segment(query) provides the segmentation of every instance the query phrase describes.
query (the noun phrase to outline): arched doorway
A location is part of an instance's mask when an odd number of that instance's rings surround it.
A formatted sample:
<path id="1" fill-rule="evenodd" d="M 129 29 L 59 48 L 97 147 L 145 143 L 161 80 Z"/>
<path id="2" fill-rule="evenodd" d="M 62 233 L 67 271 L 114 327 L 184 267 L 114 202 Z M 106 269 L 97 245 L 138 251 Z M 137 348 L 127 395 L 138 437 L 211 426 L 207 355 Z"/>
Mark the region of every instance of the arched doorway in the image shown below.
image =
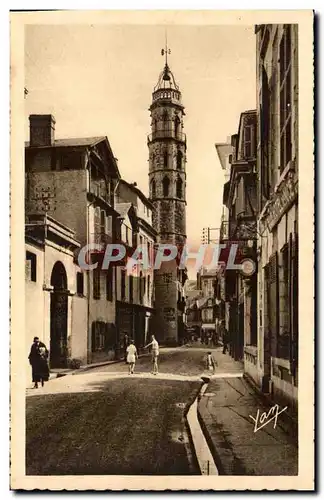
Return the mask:
<path id="1" fill-rule="evenodd" d="M 53 286 L 53 292 L 51 293 L 50 316 L 50 368 L 62 368 L 66 367 L 67 361 L 67 327 L 68 305 L 68 300 L 67 277 L 64 265 L 59 261 L 54 264 L 51 276 L 51 286 Z"/>

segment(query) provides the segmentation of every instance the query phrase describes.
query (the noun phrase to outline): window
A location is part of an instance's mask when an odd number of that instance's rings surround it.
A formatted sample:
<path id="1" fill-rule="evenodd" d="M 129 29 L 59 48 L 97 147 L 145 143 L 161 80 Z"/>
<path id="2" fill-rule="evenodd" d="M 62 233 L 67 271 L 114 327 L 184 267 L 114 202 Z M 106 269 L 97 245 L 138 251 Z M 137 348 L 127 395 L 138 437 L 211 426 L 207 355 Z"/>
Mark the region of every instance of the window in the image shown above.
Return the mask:
<path id="1" fill-rule="evenodd" d="M 176 184 L 176 194 L 177 198 L 182 198 L 182 181 L 180 177 L 178 177 Z"/>
<path id="2" fill-rule="evenodd" d="M 179 133 L 180 125 L 180 120 L 178 116 L 176 116 L 175 121 L 175 136 L 177 137 Z"/>
<path id="3" fill-rule="evenodd" d="M 248 125 L 244 127 L 244 135 L 243 139 L 244 145 L 244 149 L 243 154 L 244 158 L 248 159 L 253 157 L 254 155 L 254 126 L 252 125 Z"/>
<path id="4" fill-rule="evenodd" d="M 93 299 L 98 300 L 100 299 L 100 269 L 94 269 L 93 272 Z"/>
<path id="5" fill-rule="evenodd" d="M 291 110 L 292 107 L 291 92 L 291 29 L 290 25 L 285 25 L 283 35 L 280 44 L 280 125 L 280 169 L 281 173 L 291 159 L 292 153 L 292 146 L 291 144 L 292 134 L 291 127 L 292 129 Z"/>
<path id="6" fill-rule="evenodd" d="M 261 95 L 260 118 L 260 132 L 261 154 L 261 195 L 267 199 L 269 198 L 270 190 L 270 165 L 269 148 L 271 141 L 270 137 L 271 131 L 270 121 L 271 117 L 270 98 L 271 99 L 267 73 L 263 65 L 262 70 L 262 90 Z"/>
<path id="7" fill-rule="evenodd" d="M 168 166 L 168 153 L 166 152 L 164 152 L 163 159 L 164 168 L 167 168 Z"/>
<path id="8" fill-rule="evenodd" d="M 150 301 L 151 287 L 151 278 L 149 274 L 147 277 L 147 290 L 148 298 Z"/>
<path id="9" fill-rule="evenodd" d="M 26 253 L 26 261 L 25 265 L 26 265 L 25 271 L 27 280 L 30 281 L 36 282 L 37 281 L 37 277 L 36 264 L 37 263 L 36 254 L 33 253 L 28 251 Z"/>
<path id="10" fill-rule="evenodd" d="M 79 295 L 83 296 L 84 294 L 84 274 L 81 272 L 77 272 L 77 277 L 76 275 L 77 281 L 77 295 Z"/>
<path id="11" fill-rule="evenodd" d="M 165 110 L 163 113 L 162 117 L 163 121 L 163 127 L 165 131 L 167 129 L 168 117 L 168 112 Z"/>
<path id="12" fill-rule="evenodd" d="M 133 301 L 133 277 L 131 274 L 129 277 L 129 302 L 132 303 Z"/>
<path id="13" fill-rule="evenodd" d="M 106 214 L 104 210 L 101 210 L 100 215 L 100 231 L 101 235 L 105 234 L 106 230 Z"/>
<path id="14" fill-rule="evenodd" d="M 178 149 L 177 156 L 177 169 L 181 170 L 182 168 L 182 162 L 183 156 L 181 151 L 179 150 Z"/>
<path id="15" fill-rule="evenodd" d="M 126 296 L 126 272 L 123 268 L 121 271 L 121 300 L 125 300 Z"/>
<path id="16" fill-rule="evenodd" d="M 106 323 L 99 321 L 94 321 L 92 324 L 92 352 L 103 350 L 105 347 L 105 343 L 106 337 L 107 327 Z"/>
<path id="17" fill-rule="evenodd" d="M 139 285 L 139 289 L 140 303 L 144 302 L 143 301 L 143 274 L 144 273 L 140 272 Z"/>
<path id="18" fill-rule="evenodd" d="M 151 185 L 151 198 L 155 198 L 156 194 L 156 185 L 155 180 L 152 180 Z"/>
<path id="19" fill-rule="evenodd" d="M 152 253 L 151 255 L 152 250 L 152 246 L 150 241 L 148 241 L 147 246 L 148 262 L 148 266 L 151 267 L 153 265 L 152 260 Z"/>
<path id="20" fill-rule="evenodd" d="M 112 235 L 112 216 L 106 216 L 106 220 L 105 233 L 107 235 Z"/>
<path id="21" fill-rule="evenodd" d="M 111 301 L 113 300 L 113 269 L 110 265 L 109 267 L 106 274 L 106 300 Z"/>
<path id="22" fill-rule="evenodd" d="M 169 195 L 169 189 L 170 181 L 168 177 L 166 175 L 163 180 L 163 195 L 164 197 L 168 197 Z"/>
<path id="23" fill-rule="evenodd" d="M 101 212 L 99 207 L 96 207 L 94 210 L 94 224 L 95 242 L 98 243 L 99 243 L 101 226 Z"/>

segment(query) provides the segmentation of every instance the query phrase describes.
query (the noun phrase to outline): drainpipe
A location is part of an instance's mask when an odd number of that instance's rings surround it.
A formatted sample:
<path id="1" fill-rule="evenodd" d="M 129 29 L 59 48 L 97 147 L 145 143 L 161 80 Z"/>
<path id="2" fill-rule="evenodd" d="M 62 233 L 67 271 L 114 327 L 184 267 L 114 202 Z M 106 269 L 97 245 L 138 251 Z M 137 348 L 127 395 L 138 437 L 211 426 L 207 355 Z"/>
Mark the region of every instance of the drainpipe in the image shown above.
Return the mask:
<path id="1" fill-rule="evenodd" d="M 90 302 L 91 298 L 90 289 L 90 270 L 87 270 L 87 293 L 88 297 L 87 304 L 87 364 L 91 363 L 91 342 L 90 321 Z M 90 242 L 90 207 L 93 206 L 94 202 L 90 202 L 89 205 L 87 202 L 87 244 L 91 243 Z M 89 152 L 88 149 L 86 152 L 88 156 L 89 181 L 89 189 L 90 193 L 91 185 L 91 161 L 90 157 L 91 151 L 91 147 Z M 91 257 L 91 252 L 90 255 Z"/>
<path id="2" fill-rule="evenodd" d="M 115 353 L 115 357 L 117 360 L 120 356 L 120 351 L 119 338 L 117 326 L 117 274 L 117 266 L 114 266 L 114 281 L 115 287 L 114 285 L 115 309 L 115 342 L 116 348 Z M 117 191 L 120 181 L 118 178 L 114 191 L 114 204 L 113 208 L 115 208 L 115 200 Z M 113 234 L 115 234 L 115 221 L 114 223 Z"/>

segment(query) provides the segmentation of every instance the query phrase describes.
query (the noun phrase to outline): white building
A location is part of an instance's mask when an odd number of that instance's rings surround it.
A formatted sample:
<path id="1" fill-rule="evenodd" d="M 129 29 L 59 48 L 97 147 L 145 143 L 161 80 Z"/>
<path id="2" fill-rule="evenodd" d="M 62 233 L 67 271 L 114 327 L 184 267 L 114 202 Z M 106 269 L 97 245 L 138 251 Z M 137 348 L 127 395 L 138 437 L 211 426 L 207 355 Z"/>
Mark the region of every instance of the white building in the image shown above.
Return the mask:
<path id="1" fill-rule="evenodd" d="M 50 353 L 49 357 L 50 369 L 66 367 L 72 359 L 77 359 L 84 363 L 87 361 L 87 307 L 83 279 L 83 273 L 75 261 L 74 257 L 75 251 L 79 249 L 80 245 L 75 239 L 73 231 L 47 215 L 30 215 L 27 219 L 25 230 L 26 267 L 25 280 L 25 330 L 26 370 L 29 378 L 31 376 L 30 367 L 27 359 L 31 345 L 35 336 L 45 343 Z"/>

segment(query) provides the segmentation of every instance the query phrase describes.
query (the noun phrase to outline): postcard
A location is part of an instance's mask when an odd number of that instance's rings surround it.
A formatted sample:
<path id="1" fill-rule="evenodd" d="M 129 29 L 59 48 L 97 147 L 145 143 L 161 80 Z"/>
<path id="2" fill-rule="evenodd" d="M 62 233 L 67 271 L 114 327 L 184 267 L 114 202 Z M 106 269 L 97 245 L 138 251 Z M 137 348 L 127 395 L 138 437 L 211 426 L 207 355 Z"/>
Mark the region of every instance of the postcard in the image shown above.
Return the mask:
<path id="1" fill-rule="evenodd" d="M 104 11 L 39 11 L 11 12 L 11 490 L 70 490 L 151 491 L 314 490 L 314 299 L 313 216 L 314 178 L 313 87 L 313 11 Z"/>

